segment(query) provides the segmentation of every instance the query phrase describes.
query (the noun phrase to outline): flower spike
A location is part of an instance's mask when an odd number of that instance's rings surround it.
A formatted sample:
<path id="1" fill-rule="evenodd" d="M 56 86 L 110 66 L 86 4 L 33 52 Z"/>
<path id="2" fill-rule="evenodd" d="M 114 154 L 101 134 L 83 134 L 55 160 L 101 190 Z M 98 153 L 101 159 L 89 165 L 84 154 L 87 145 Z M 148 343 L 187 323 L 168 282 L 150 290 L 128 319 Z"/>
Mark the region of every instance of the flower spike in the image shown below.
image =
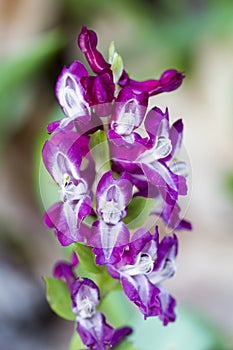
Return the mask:
<path id="1" fill-rule="evenodd" d="M 187 164 L 180 158 L 183 136 L 183 122 L 180 118 L 170 125 L 168 107 L 163 111 L 157 106 L 150 107 L 150 98 L 160 93 L 173 91 L 181 85 L 185 75 L 175 69 L 168 69 L 161 74 L 160 78 L 138 81 L 131 78 L 125 69 L 121 56 L 115 49 L 114 43 L 110 44 L 108 62 L 97 48 L 98 40 L 95 32 L 83 26 L 78 39 L 78 45 L 85 57 L 92 71 L 91 75 L 83 64 L 76 60 L 68 67 L 64 66 L 57 80 L 55 91 L 57 99 L 64 114 L 63 118 L 48 125 L 47 130 L 52 135 L 44 144 L 42 154 L 44 165 L 57 186 L 60 199 L 47 210 L 44 217 L 45 224 L 54 230 L 58 240 L 63 247 L 69 245 L 72 252 L 70 262 L 60 261 L 55 265 L 53 273 L 54 278 L 46 277 L 47 297 L 53 310 L 62 317 L 75 321 L 75 334 L 71 344 L 76 344 L 77 332 L 87 350 L 111 350 L 133 331 L 129 326 L 115 329 L 107 323 L 106 317 L 102 312 L 102 301 L 109 292 L 121 288 L 129 300 L 134 303 L 145 319 L 149 317 L 158 317 L 165 326 L 176 319 L 175 309 L 176 301 L 164 286 L 164 282 L 175 275 L 178 250 L 178 239 L 173 230 L 191 229 L 191 224 L 181 216 L 180 197 L 187 194 L 187 178 L 189 171 Z M 159 216 L 172 233 L 161 238 L 154 220 L 159 220 L 154 216 Z M 148 224 L 155 229 L 153 234 L 144 226 Z"/>

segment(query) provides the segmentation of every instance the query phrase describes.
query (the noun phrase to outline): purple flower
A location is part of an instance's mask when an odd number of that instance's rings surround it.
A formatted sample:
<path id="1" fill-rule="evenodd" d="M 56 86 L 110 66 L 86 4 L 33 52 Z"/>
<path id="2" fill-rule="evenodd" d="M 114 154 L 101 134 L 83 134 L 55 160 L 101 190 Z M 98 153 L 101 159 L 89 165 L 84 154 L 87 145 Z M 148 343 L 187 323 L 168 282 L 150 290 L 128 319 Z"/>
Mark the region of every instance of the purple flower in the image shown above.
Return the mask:
<path id="1" fill-rule="evenodd" d="M 97 213 L 102 219 L 105 223 L 115 225 L 127 214 L 125 209 L 128 203 L 132 196 L 132 186 L 126 173 L 121 176 L 120 178 L 114 179 L 111 170 L 103 175 L 99 182 L 96 193 L 97 207 Z"/>
<path id="2" fill-rule="evenodd" d="M 168 111 L 163 112 L 155 106 L 147 115 L 145 119 L 145 127 L 150 139 L 135 138 L 133 143 L 129 143 L 124 140 L 122 136 L 118 136 L 111 134 L 111 153 L 115 164 L 128 171 L 134 184 L 142 191 L 146 192 L 146 188 L 150 187 L 150 191 L 147 191 L 147 196 L 152 197 L 156 197 L 159 193 L 168 204 L 174 205 L 178 199 L 178 195 L 185 195 L 187 190 L 185 177 L 178 173 L 173 172 L 177 168 L 172 164 L 170 164 L 173 160 L 179 149 L 182 137 L 182 121 L 176 122 L 170 130 L 169 126 Z"/>
<path id="3" fill-rule="evenodd" d="M 106 323 L 105 317 L 101 312 L 96 310 L 100 301 L 100 293 L 98 288 L 94 282 L 87 278 L 79 278 L 75 277 L 74 268 L 78 263 L 76 254 L 74 253 L 71 258 L 71 263 L 61 261 L 56 264 L 53 271 L 53 276 L 62 280 L 65 282 L 70 290 L 72 302 L 72 311 L 76 314 L 77 330 L 84 344 L 89 348 L 93 350 L 105 350 L 107 345 L 114 347 L 125 337 L 132 333 L 132 329 L 129 327 L 123 327 L 116 330 Z"/>
<path id="4" fill-rule="evenodd" d="M 71 287 L 72 309 L 75 314 L 76 314 L 77 330 L 81 338 L 83 343 L 89 348 L 95 350 L 105 350 L 107 345 L 112 346 L 117 345 L 125 336 L 129 335 L 133 330 L 129 327 L 124 327 L 115 331 L 111 326 L 107 324 L 105 317 L 101 312 L 96 309 L 100 301 L 100 297 L 99 290 L 95 283 L 89 279 L 85 278 L 83 279 L 76 279 Z"/>
<path id="5" fill-rule="evenodd" d="M 73 132 L 66 133 L 58 133 L 52 136 L 50 140 L 45 143 L 42 152 L 44 163 L 48 171 L 60 189 L 61 201 L 49 208 L 45 216 L 45 223 L 50 228 L 55 228 L 58 239 L 62 245 L 67 245 L 75 241 L 83 241 L 84 237 L 80 234 L 78 229 L 82 220 L 91 213 L 92 205 L 90 195 L 88 179 L 83 177 L 83 175 L 80 169 L 82 158 L 81 151 L 79 145 L 79 135 Z"/>
<path id="6" fill-rule="evenodd" d="M 174 69 L 169 69 L 162 74 L 159 80 L 152 79 L 140 82 L 129 78 L 129 76 L 127 80 L 127 74 L 125 71 L 121 78 L 119 82 L 119 85 L 123 87 L 126 86 L 130 86 L 131 88 L 135 93 L 148 92 L 149 96 L 153 96 L 163 92 L 169 92 L 174 90 L 178 88 L 181 84 L 184 78 L 184 74 Z"/>
<path id="7" fill-rule="evenodd" d="M 165 145 L 161 147 L 161 151 L 166 153 L 166 146 L 168 149 L 171 145 L 171 150 L 167 156 L 161 160 L 167 164 L 169 171 L 177 185 L 177 194 L 181 194 L 183 195 L 187 193 L 186 182 L 186 177 L 188 176 L 188 172 L 186 163 L 178 160 L 180 149 L 182 144 L 183 132 L 183 123 L 181 119 L 177 120 L 169 129 L 168 118 L 168 111 L 166 111 L 164 115 L 157 107 L 148 113 L 145 123 L 147 131 L 150 136 L 151 144 L 157 145 L 161 139 L 163 141 L 160 143 Z M 161 191 L 154 195 L 156 202 L 153 212 L 154 213 L 162 217 L 165 223 L 170 227 L 174 229 L 186 229 L 190 230 L 192 227 L 190 222 L 181 219 L 179 214 L 181 209 L 175 200 L 164 200 L 164 195 L 162 198 Z M 160 118 L 154 118 L 156 113 Z"/>
<path id="8" fill-rule="evenodd" d="M 82 123 L 87 124 L 90 120 L 90 109 L 87 101 L 84 96 L 85 92 L 83 87 L 81 83 L 81 78 L 88 76 L 88 72 L 84 65 L 77 61 L 74 61 L 69 68 L 65 67 L 62 70 L 58 78 L 55 89 L 57 98 L 60 105 L 66 117 L 60 121 L 54 122 L 48 125 L 48 132 L 51 133 L 58 129 L 71 129 L 73 125 L 73 121 L 78 118 Z"/>
<path id="9" fill-rule="evenodd" d="M 186 180 L 182 173 L 174 173 L 175 168 L 168 162 L 172 160 L 180 147 L 182 136 L 183 127 L 181 119 L 175 123 L 179 125 L 178 129 L 173 125 L 170 130 L 169 123 L 168 109 L 163 113 L 159 108 L 155 107 L 147 115 L 145 121 L 145 127 L 150 137 L 147 147 L 147 150 L 141 154 L 136 160 L 136 161 L 141 163 L 141 167 L 148 181 L 154 185 L 159 187 L 162 196 L 168 204 L 175 204 L 179 194 L 183 195 L 187 194 Z"/>
<path id="10" fill-rule="evenodd" d="M 89 246 L 94 247 L 93 252 L 97 255 L 96 259 L 96 263 L 99 264 L 114 263 L 120 260 L 120 256 L 123 251 L 125 245 L 128 244 L 129 238 L 129 231 L 126 225 L 121 221 L 125 216 L 127 212 L 126 209 L 128 203 L 132 197 L 132 185 L 126 173 L 117 179 L 114 179 L 111 170 L 103 175 L 98 184 L 96 194 L 96 211 L 100 219 L 93 223 L 92 234 L 88 241 Z"/>
<path id="11" fill-rule="evenodd" d="M 84 25 L 78 39 L 78 44 L 82 52 L 84 53 L 89 64 L 94 73 L 98 74 L 102 73 L 102 71 L 106 69 L 110 69 L 110 63 L 106 62 L 102 55 L 97 49 L 97 36 L 95 32 L 91 30 L 87 29 Z"/>
<path id="12" fill-rule="evenodd" d="M 159 236 L 157 228 L 154 235 L 152 235 L 144 229 L 139 229 L 133 236 L 131 241 L 121 257 L 121 261 L 114 265 L 108 265 L 108 270 L 112 277 L 120 279 L 122 286 L 127 297 L 139 307 L 145 318 L 152 316 L 159 316 L 165 325 L 169 322 L 176 320 L 174 312 L 175 302 L 173 298 L 161 284 L 165 280 L 173 276 L 175 272 L 175 260 L 177 253 L 178 242 L 176 236 L 170 237 L 165 237 L 159 244 Z"/>
<path id="13" fill-rule="evenodd" d="M 145 92 L 138 94 L 133 93 L 132 88 L 126 87 L 120 91 L 116 100 L 116 105 L 115 112 L 111 120 L 111 130 L 109 134 L 109 138 L 114 140 L 116 138 L 115 133 L 121 136 L 127 142 L 132 143 L 136 140 L 137 136 L 134 132 L 141 124 L 145 115 L 146 110 L 148 102 L 148 94 Z M 111 133 L 114 131 L 114 134 Z"/>

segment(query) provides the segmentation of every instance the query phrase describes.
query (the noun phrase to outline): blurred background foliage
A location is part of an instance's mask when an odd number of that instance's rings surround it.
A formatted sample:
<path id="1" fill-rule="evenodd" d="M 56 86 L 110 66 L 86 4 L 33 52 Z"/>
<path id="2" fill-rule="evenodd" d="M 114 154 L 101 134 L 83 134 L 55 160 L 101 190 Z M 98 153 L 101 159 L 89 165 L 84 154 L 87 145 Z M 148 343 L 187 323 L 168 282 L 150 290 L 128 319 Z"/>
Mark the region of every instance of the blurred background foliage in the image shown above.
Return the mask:
<path id="1" fill-rule="evenodd" d="M 164 95 L 153 100 L 160 106 L 171 106 L 172 118 L 183 116 L 186 128 L 185 141 L 193 168 L 193 193 L 188 215 L 194 223 L 194 231 L 190 234 L 180 233 L 181 247 L 177 278 L 168 285 L 178 300 L 178 305 L 186 305 L 185 309 L 178 307 L 178 322 L 164 329 L 155 319 L 142 322 L 141 317 L 135 317 L 135 310 L 118 295 L 104 305 L 109 318 L 114 312 L 113 323 L 129 322 L 135 326 L 135 333 L 132 338 L 137 349 L 150 350 L 180 349 L 211 350 L 232 349 L 233 318 L 232 314 L 233 268 L 232 202 L 227 194 L 233 193 L 232 125 L 233 107 L 233 0 L 112 0 L 32 0 L 0 0 L 0 176 L 0 326 L 0 348 L 6 350 L 65 349 L 73 330 L 68 323 L 59 320 L 52 314 L 44 300 L 44 287 L 40 275 L 50 275 L 53 264 L 62 254 L 52 236 L 43 226 L 43 207 L 38 182 L 43 187 L 44 178 L 40 171 L 41 148 L 46 137 L 46 124 L 62 115 L 54 95 L 54 84 L 63 65 L 69 65 L 74 59 L 84 60 L 77 47 L 77 37 L 83 24 L 97 31 L 99 38 L 99 48 L 107 55 L 108 45 L 113 40 L 124 61 L 125 67 L 135 79 L 157 78 L 167 68 L 175 68 L 185 72 L 187 77 L 182 88 L 170 95 Z M 188 310 L 196 309 L 196 315 Z"/>

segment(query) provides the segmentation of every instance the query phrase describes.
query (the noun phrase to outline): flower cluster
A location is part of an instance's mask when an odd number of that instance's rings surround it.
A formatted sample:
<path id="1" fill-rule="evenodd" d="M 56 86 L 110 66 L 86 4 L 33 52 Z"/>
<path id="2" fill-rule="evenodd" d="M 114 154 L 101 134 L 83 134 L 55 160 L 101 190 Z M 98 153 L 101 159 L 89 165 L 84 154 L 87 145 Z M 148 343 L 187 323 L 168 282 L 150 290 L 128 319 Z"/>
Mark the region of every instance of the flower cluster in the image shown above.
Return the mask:
<path id="1" fill-rule="evenodd" d="M 94 75 L 90 75 L 86 67 L 77 61 L 62 69 L 56 84 L 56 95 L 65 117 L 48 125 L 48 131 L 51 136 L 45 143 L 42 153 L 45 166 L 59 188 L 60 200 L 47 210 L 44 224 L 53 229 L 62 247 L 78 242 L 92 248 L 97 266 L 105 266 L 111 278 L 119 280 L 128 299 L 134 303 L 145 317 L 158 316 L 165 325 L 175 320 L 175 300 L 161 283 L 174 275 L 178 246 L 178 240 L 175 234 L 160 239 L 157 225 L 152 232 L 142 227 L 132 227 L 131 223 L 139 216 L 137 206 L 141 199 L 144 203 L 147 216 L 160 217 L 171 230 L 190 229 L 192 224 L 180 217 L 179 197 L 187 194 L 186 178 L 188 174 L 185 162 L 179 160 L 179 152 L 182 144 L 183 124 L 181 118 L 170 126 L 168 108 L 164 112 L 157 107 L 148 110 L 149 98 L 159 93 L 173 91 L 181 85 L 184 75 L 173 69 L 165 71 L 158 80 L 153 79 L 140 82 L 132 79 L 124 68 L 122 59 L 111 43 L 108 62 L 97 49 L 97 37 L 94 31 L 83 27 L 78 39 L 78 45 L 85 56 Z M 106 323 L 105 318 L 101 312 L 96 310 L 100 300 L 99 289 L 92 280 L 75 276 L 73 264 L 60 263 L 55 270 L 55 277 L 64 279 L 69 289 L 72 300 L 72 310 L 76 314 L 77 330 L 84 344 L 91 349 L 103 349 L 116 344 L 131 331 L 127 327 L 116 331 Z M 149 201 L 153 204 L 148 210 L 145 205 Z"/>

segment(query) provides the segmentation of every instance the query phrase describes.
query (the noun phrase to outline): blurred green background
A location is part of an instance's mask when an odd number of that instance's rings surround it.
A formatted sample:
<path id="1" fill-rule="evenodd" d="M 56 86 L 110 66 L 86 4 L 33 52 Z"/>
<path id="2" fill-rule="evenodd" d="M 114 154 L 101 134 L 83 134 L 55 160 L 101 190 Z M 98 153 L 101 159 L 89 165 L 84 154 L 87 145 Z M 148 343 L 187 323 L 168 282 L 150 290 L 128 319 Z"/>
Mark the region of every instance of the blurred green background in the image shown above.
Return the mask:
<path id="1" fill-rule="evenodd" d="M 155 320 L 143 321 L 125 299 L 118 294 L 110 297 L 105 306 L 109 318 L 114 324 L 128 322 L 135 327 L 135 334 L 132 338 L 138 350 L 233 350 L 233 217 L 232 213 L 233 187 L 233 20 L 233 0 L 112 0 L 0 0 L 0 177 L 0 349 L 9 350 L 66 349 L 72 332 L 72 325 L 54 316 L 44 300 L 44 287 L 41 275 L 50 275 L 53 264 L 62 254 L 52 235 L 43 225 L 43 206 L 40 194 L 39 184 L 41 148 L 46 137 L 46 125 L 50 119 L 58 119 L 61 114 L 54 95 L 54 86 L 58 75 L 64 64 L 68 66 L 76 59 L 85 62 L 77 46 L 77 37 L 83 24 L 98 32 L 100 50 L 106 55 L 109 44 L 114 39 L 117 50 L 123 58 L 125 66 L 134 79 L 158 78 L 164 69 L 175 68 L 185 72 L 186 78 L 181 88 L 174 92 L 153 98 L 153 103 L 163 108 L 169 107 L 172 120 L 183 117 L 185 126 L 185 147 L 191 162 L 192 169 L 191 200 L 184 203 L 187 218 L 193 221 L 194 230 L 190 233 L 181 232 L 177 274 L 168 284 L 171 293 L 177 298 L 178 306 L 178 323 L 164 328 Z"/>

